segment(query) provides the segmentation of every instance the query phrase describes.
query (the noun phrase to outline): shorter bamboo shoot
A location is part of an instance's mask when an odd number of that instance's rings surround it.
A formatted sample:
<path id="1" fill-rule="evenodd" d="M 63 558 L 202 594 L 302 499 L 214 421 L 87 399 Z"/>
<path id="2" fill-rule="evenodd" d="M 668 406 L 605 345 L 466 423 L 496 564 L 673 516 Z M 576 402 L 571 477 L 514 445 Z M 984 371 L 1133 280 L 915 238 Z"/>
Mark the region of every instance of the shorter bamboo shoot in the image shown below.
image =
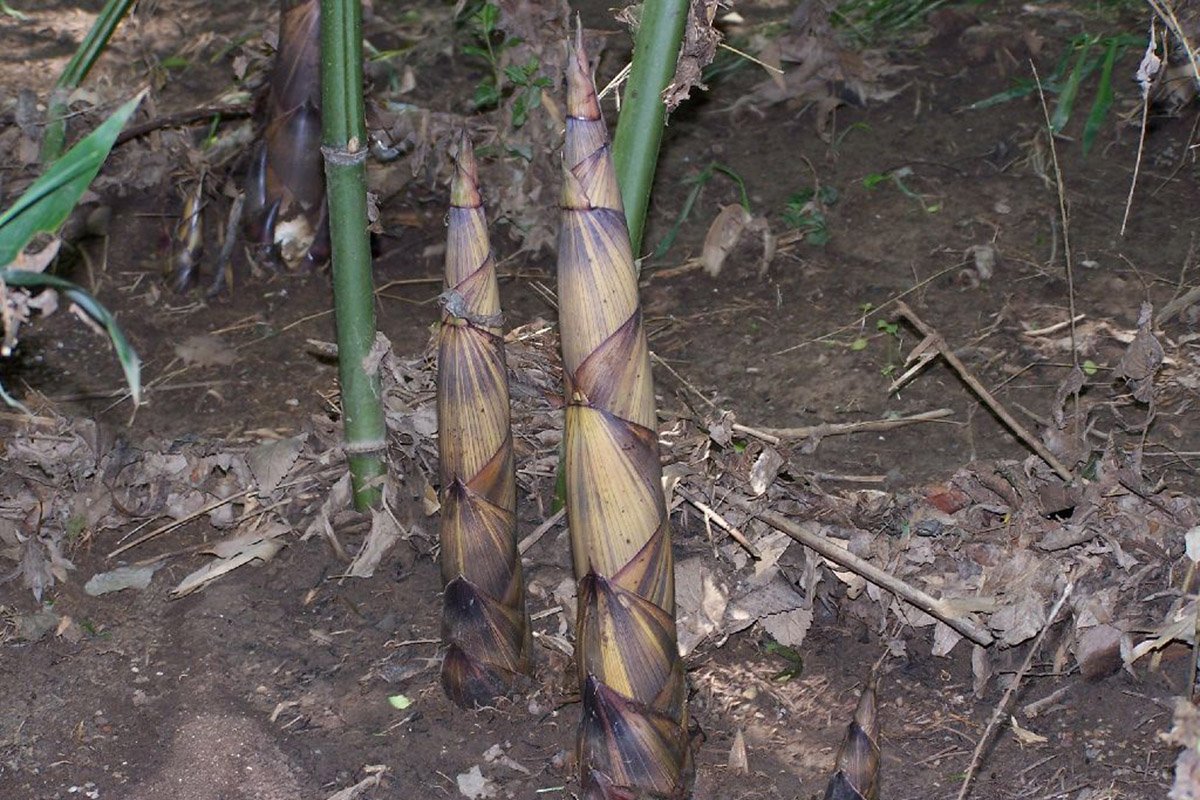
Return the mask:
<path id="1" fill-rule="evenodd" d="M 462 134 L 451 191 L 442 321 L 439 334 L 438 405 L 441 491 L 441 569 L 445 587 L 442 634 L 446 647 L 441 682 L 448 697 L 460 706 L 486 705 L 511 691 L 530 666 L 531 635 L 516 536 L 516 492 L 508 384 L 501 327 L 499 292 L 470 140 Z"/>

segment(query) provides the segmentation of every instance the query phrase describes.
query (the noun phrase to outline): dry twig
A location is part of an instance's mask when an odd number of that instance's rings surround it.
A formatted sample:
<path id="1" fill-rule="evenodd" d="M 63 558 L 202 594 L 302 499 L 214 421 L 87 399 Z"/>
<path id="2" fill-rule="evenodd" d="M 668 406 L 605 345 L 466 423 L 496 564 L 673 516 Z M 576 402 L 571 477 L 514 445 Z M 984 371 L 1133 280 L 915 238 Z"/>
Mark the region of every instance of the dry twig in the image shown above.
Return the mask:
<path id="1" fill-rule="evenodd" d="M 965 774 L 957 800 L 966 800 L 974 776 L 979 766 L 982 753 L 988 742 L 1005 715 L 1009 703 L 1026 675 L 1041 644 L 1073 588 L 1073 583 L 1069 582 L 1064 588 L 1059 598 L 1050 612 L 1044 625 L 1029 650 L 1020 668 L 1014 676 L 999 703 L 994 710 L 991 718 L 973 753 L 970 764 Z"/>
<path id="2" fill-rule="evenodd" d="M 946 408 L 941 408 L 908 416 L 891 419 L 870 420 L 848 423 L 824 423 L 816 425 L 787 428 L 752 428 L 738 424 L 731 425 L 732 430 L 761 438 L 773 444 L 779 444 L 782 440 L 811 438 L 817 436 L 822 438 L 835 435 L 885 431 L 913 424 L 943 419 L 953 415 L 953 410 Z"/>
<path id="3" fill-rule="evenodd" d="M 788 519 L 771 511 L 757 508 L 753 503 L 735 495 L 726 496 L 725 501 L 743 510 L 839 565 L 854 572 L 944 623 L 968 639 L 982 646 L 989 646 L 995 639 L 986 629 L 961 616 L 943 599 L 936 598 L 820 536 L 812 533 Z"/>
<path id="4" fill-rule="evenodd" d="M 1070 482 L 1073 478 L 1069 469 L 1036 437 L 1017 421 L 991 393 L 975 378 L 938 331 L 924 321 L 902 301 L 897 301 L 899 315 L 908 320 L 925 338 L 915 347 L 906 360 L 906 371 L 889 386 L 889 392 L 896 391 L 939 354 L 992 412 L 1023 442 L 1041 458 L 1065 481 Z"/>

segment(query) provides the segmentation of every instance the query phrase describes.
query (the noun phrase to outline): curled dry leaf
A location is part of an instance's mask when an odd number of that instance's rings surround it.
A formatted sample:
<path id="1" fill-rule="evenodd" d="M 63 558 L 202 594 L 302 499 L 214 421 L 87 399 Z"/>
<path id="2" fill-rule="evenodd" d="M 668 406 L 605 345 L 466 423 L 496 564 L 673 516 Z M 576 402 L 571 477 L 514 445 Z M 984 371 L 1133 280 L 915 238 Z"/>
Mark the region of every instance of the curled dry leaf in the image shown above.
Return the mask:
<path id="1" fill-rule="evenodd" d="M 1115 373 L 1127 382 L 1136 400 L 1143 403 L 1150 403 L 1153 398 L 1153 380 L 1164 359 L 1164 349 L 1152 332 L 1153 309 L 1150 303 L 1143 303 L 1139 313 L 1137 333 L 1123 355 Z"/>
<path id="2" fill-rule="evenodd" d="M 723 206 L 712 222 L 706 235 L 701 255 L 701 260 L 704 270 L 712 277 L 719 275 L 728 257 L 741 240 L 744 233 L 748 231 L 761 233 L 763 237 L 763 252 L 759 272 L 763 273 L 773 256 L 775 248 L 775 239 L 770 233 L 769 226 L 765 218 L 754 216 L 738 203 Z"/>

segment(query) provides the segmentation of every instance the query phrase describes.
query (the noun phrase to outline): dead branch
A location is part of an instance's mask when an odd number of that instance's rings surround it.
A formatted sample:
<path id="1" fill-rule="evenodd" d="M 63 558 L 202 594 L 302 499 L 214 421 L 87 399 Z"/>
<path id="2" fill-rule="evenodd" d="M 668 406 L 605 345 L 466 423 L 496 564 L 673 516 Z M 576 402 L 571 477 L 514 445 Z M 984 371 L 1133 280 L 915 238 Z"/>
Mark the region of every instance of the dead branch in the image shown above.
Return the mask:
<path id="1" fill-rule="evenodd" d="M 129 141 L 146 135 L 159 129 L 185 126 L 208 120 L 217 116 L 232 119 L 246 117 L 251 114 L 252 108 L 251 104 L 227 104 L 214 106 L 196 108 L 166 115 L 132 127 L 119 135 L 114 146 L 119 146 Z"/>
<path id="2" fill-rule="evenodd" d="M 726 532 L 750 555 L 756 560 L 760 560 L 762 556 L 760 551 L 751 543 L 747 539 L 741 531 L 708 505 L 678 485 L 675 491 L 709 520 Z"/>
<path id="3" fill-rule="evenodd" d="M 924 339 L 912 350 L 906 361 L 906 371 L 895 380 L 889 388 L 889 392 L 896 391 L 939 354 L 978 397 L 1014 434 L 1050 466 L 1063 480 L 1069 482 L 1073 480 L 1072 473 L 1042 442 L 1012 416 L 988 390 L 975 378 L 938 331 L 923 320 L 902 301 L 897 301 L 898 314 L 905 319 L 923 335 Z"/>
<path id="4" fill-rule="evenodd" d="M 947 407 L 893 419 L 869 420 L 847 423 L 825 423 L 809 426 L 782 428 L 749 427 L 739 424 L 733 424 L 730 429 L 763 439 L 772 444 L 779 444 L 782 440 L 808 438 L 871 432 L 885 431 L 913 424 L 942 419 L 953 415 L 953 411 Z"/>
<path id="5" fill-rule="evenodd" d="M 984 732 L 976 746 L 968 769 L 965 774 L 957 800 L 966 800 L 974 776 L 978 768 L 983 750 L 1003 718 L 1007 714 L 1006 710 L 1017 689 L 1021 685 L 1044 638 L 1057 617 L 1063 605 L 1070 595 L 1074 584 L 1069 582 L 1064 588 L 1059 598 L 1049 614 L 1045 623 L 1029 650 L 1020 668 L 1015 675 L 994 711 Z"/>
<path id="6" fill-rule="evenodd" d="M 972 621 L 957 614 L 945 600 L 936 598 L 820 536 L 812 533 L 788 519 L 771 511 L 757 508 L 753 503 L 735 495 L 726 496 L 725 501 L 749 513 L 833 562 L 854 572 L 928 614 L 943 622 L 968 639 L 982 646 L 990 646 L 995 638 L 985 629 Z"/>

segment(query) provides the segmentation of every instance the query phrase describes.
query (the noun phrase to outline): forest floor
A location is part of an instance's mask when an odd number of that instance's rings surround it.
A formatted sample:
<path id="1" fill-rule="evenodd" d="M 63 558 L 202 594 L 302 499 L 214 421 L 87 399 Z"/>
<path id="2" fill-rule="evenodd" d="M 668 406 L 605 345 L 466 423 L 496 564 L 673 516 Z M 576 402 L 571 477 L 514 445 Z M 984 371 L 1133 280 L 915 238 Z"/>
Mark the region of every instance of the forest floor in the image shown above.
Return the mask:
<path id="1" fill-rule="evenodd" d="M 955 798 L 986 725 L 1016 680 L 1003 723 L 977 762 L 972 798 L 1163 798 L 1172 784 L 1177 749 L 1163 737 L 1191 683 L 1194 603 L 1184 535 L 1200 523 L 1200 426 L 1193 424 L 1200 374 L 1196 105 L 1150 119 L 1127 225 L 1122 223 L 1139 148 L 1140 100 L 1135 80 L 1148 18 L 1138 3 L 954 3 L 868 45 L 869 60 L 843 51 L 839 81 L 801 89 L 723 52 L 720 73 L 669 121 L 643 251 L 674 241 L 643 263 L 642 296 L 654 356 L 667 472 L 680 479 L 673 517 L 700 800 L 818 797 L 863 685 L 877 661 L 883 798 Z M 396 544 L 350 578 L 347 565 L 372 523 L 337 508 L 336 366 L 311 343 L 333 341 L 329 275 L 251 277 L 239 253 L 233 290 L 211 299 L 173 293 L 162 277 L 203 129 L 156 132 L 119 147 L 90 200 L 112 210 L 105 234 L 81 240 L 73 275 L 114 311 L 144 361 L 145 405 L 132 409 L 108 341 L 62 311 L 24 328 L 15 357 L 0 361 L 0 382 L 35 413 L 0 415 L 0 798 L 23 800 L 76 797 L 164 800 L 577 796 L 572 750 L 580 706 L 568 655 L 574 623 L 566 526 L 551 516 L 556 445 L 553 227 L 558 157 L 546 102 L 512 131 L 512 94 L 491 114 L 473 114 L 469 98 L 490 70 L 463 50 L 474 34 L 447 3 L 375 2 L 364 32 L 381 56 L 368 69 L 380 126 L 401 129 L 406 108 L 428 111 L 401 161 L 370 166 L 381 209 L 375 268 L 380 329 L 391 341 L 389 412 L 397 490 L 390 499 Z M 480 137 L 485 181 L 492 180 L 494 229 L 516 389 L 523 535 L 540 530 L 525 554 L 538 669 L 528 693 L 497 708 L 464 713 L 444 699 L 438 681 L 439 594 L 428 344 L 438 314 L 447 194 L 443 134 L 464 117 Z M 140 120 L 217 103 L 275 23 L 268 4 L 146 3 L 120 28 L 78 107 L 109 104 L 152 82 L 152 105 Z M 49 0 L 0 18 L 5 192 L 36 172 L 26 135 L 13 124 L 21 90 L 44 97 L 100 3 Z M 769 506 L 921 589 L 957 602 L 952 613 L 988 631 L 984 648 L 724 502 L 734 496 Z M 1115 36 L 1114 101 L 1085 156 L 1082 145 L 1101 70 L 1088 74 L 1053 151 L 1036 91 L 983 109 L 970 106 L 1066 64 L 1045 100 L 1052 114 L 1084 34 L 1101 62 Z M 744 0 L 723 24 L 731 40 L 770 59 L 801 44 L 784 0 Z M 250 531 L 262 557 L 186 594 L 172 590 L 212 558 L 203 548 Z M 597 79 L 602 86 L 628 62 L 630 43 L 604 2 L 578 3 L 585 27 L 608 36 Z M 715 271 L 710 226 L 745 188 L 747 229 Z M 922 335 L 900 315 L 904 302 L 963 368 L 940 358 L 893 391 Z M 88 580 L 126 565 L 149 583 L 101 595 Z M 795 428 L 893 419 L 945 409 L 944 416 L 889 428 Z M 1036 440 L 1078 477 L 1065 484 L 1021 436 Z M 722 521 L 744 532 L 759 556 L 753 560 L 723 532 Z M 211 254 L 227 198 L 212 189 Z M 183 522 L 118 553 L 172 519 Z M 985 404 L 962 375 L 991 392 Z M 764 265 L 763 229 L 775 251 Z"/>

